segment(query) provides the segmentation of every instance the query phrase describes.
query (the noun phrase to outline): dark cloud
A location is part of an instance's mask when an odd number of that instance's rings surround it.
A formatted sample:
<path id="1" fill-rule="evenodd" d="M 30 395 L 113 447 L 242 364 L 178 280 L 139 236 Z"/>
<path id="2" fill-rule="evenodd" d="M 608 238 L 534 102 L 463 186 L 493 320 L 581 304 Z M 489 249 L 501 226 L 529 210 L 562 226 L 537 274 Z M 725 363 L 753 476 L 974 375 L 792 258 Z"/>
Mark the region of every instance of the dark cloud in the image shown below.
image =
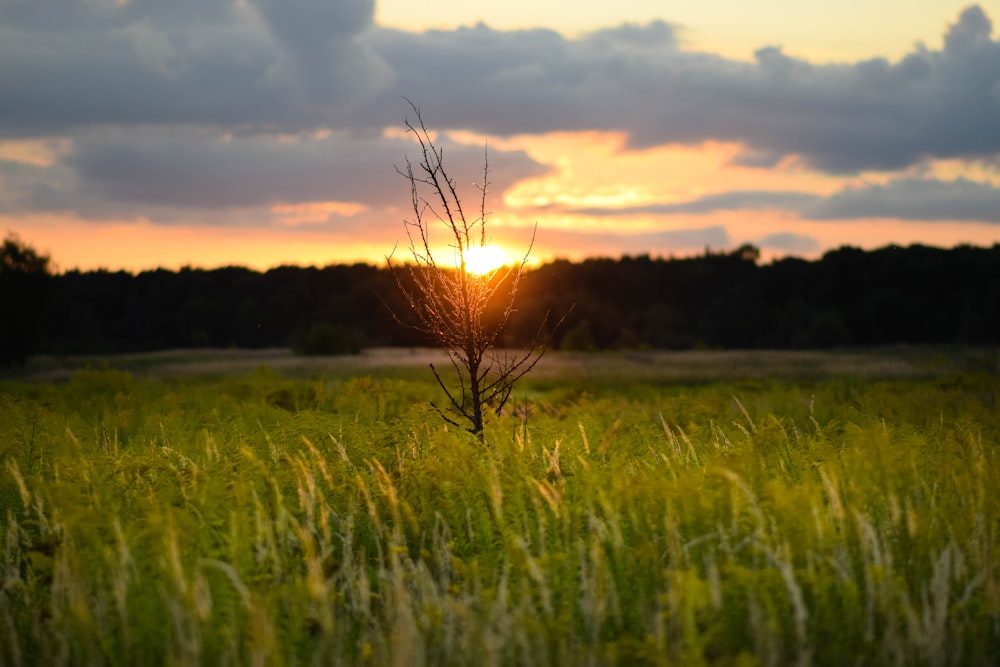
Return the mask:
<path id="1" fill-rule="evenodd" d="M 507 135 L 572 130 L 610 130 L 626 132 L 629 148 L 720 140 L 741 142 L 745 148 L 735 162 L 768 169 L 788 158 L 826 172 L 894 170 L 936 157 L 1000 161 L 1000 45 L 982 8 L 969 6 L 947 30 L 940 49 L 918 46 L 897 62 L 879 59 L 837 64 L 814 64 L 765 45 L 748 63 L 680 49 L 677 28 L 665 22 L 610 28 L 572 39 L 550 30 L 496 31 L 483 24 L 453 30 L 416 33 L 381 28 L 374 24 L 374 0 L 132 0 L 124 4 L 78 0 L 0 0 L 0 137 L 61 137 L 73 139 L 74 149 L 55 166 L 6 174 L 2 205 L 78 211 L 96 216 L 102 210 L 226 209 L 279 203 L 345 199 L 379 205 L 399 200 L 399 182 L 392 173 L 409 144 L 381 139 L 384 127 L 399 127 L 406 110 L 403 94 L 422 105 L 431 127 Z M 861 187 L 824 199 L 797 192 L 729 192 L 690 201 L 591 214 L 694 214 L 722 210 L 784 209 L 815 218 L 900 217 L 923 220 L 997 220 L 996 189 L 973 181 L 910 180 Z M 493 153 L 497 192 L 544 169 L 524 155 Z M 456 173 L 479 173 L 481 150 L 453 145 Z"/>
<path id="2" fill-rule="evenodd" d="M 51 174 L 44 187 L 37 188 L 31 198 L 35 205 L 49 209 L 92 208 L 97 201 L 119 209 L 122 203 L 186 209 L 222 209 L 324 201 L 347 201 L 379 208 L 408 202 L 408 184 L 393 170 L 393 164 L 402 164 L 407 153 L 416 154 L 415 144 L 407 140 L 352 136 L 342 132 L 323 137 L 222 136 L 206 130 L 186 128 L 162 128 L 128 133 L 96 133 L 77 141 L 71 154 Z M 522 152 L 490 150 L 491 188 L 495 198 L 519 179 L 543 174 L 547 170 Z M 446 152 L 446 165 L 455 174 L 482 175 L 483 147 L 458 144 L 444 137 L 439 144 Z M 459 187 L 469 198 L 473 192 L 471 175 L 468 182 L 459 182 Z M 49 171 L 35 167 L 37 174 Z"/>
<path id="3" fill-rule="evenodd" d="M 0 28 L 0 89 L 5 91 L 0 110 L 0 136 L 73 136 L 83 128 L 186 124 L 193 123 L 236 128 L 250 124 L 270 126 L 295 108 L 294 90 L 288 83 L 268 77 L 280 59 L 263 34 L 250 26 L 206 27 L 196 32 L 166 33 L 141 22 L 114 30 L 73 33 L 65 36 Z"/>
<path id="4" fill-rule="evenodd" d="M 597 216 L 707 214 L 722 210 L 779 210 L 797 213 L 803 218 L 819 220 L 877 218 L 887 218 L 920 221 L 959 221 L 1000 222 L 1000 187 L 963 178 L 948 181 L 929 178 L 900 178 L 891 180 L 884 185 L 869 183 L 849 186 L 829 196 L 793 191 L 733 191 L 711 194 L 688 201 L 617 208 L 597 208 L 575 209 L 568 212 Z"/>
<path id="5" fill-rule="evenodd" d="M 27 193 L 43 186 L 47 176 L 48 169 L 35 165 L 0 159 L 0 214 L 17 214 L 25 203 Z"/>
<path id="6" fill-rule="evenodd" d="M 371 0 L 298 0 L 286 3 L 260 0 L 257 8 L 227 0 L 141 0 L 120 5 L 70 1 L 0 0 L 0 90 L 4 90 L 4 104 L 0 105 L 0 137 L 71 136 L 82 128 L 133 125 L 207 125 L 224 129 L 254 128 L 262 132 L 287 131 L 351 125 L 345 112 L 363 106 L 392 81 L 392 72 L 360 35 L 372 27 Z"/>
<path id="7" fill-rule="evenodd" d="M 950 53 L 965 54 L 982 47 L 990 45 L 990 38 L 992 31 L 992 23 L 980 6 L 970 6 L 962 12 L 957 23 L 952 26 L 945 37 L 945 50 Z"/>
<path id="8" fill-rule="evenodd" d="M 258 10 L 287 59 L 288 72 L 305 96 L 305 103 L 338 106 L 357 106 L 369 100 L 370 95 L 384 87 L 392 78 L 392 73 L 368 45 L 354 38 L 372 26 L 374 13 L 374 0 L 249 0 Z"/>
<path id="9" fill-rule="evenodd" d="M 376 129 L 399 124 L 401 94 L 425 104 L 436 126 L 507 135 L 562 130 L 618 130 L 627 132 L 631 148 L 714 139 L 740 141 L 748 148 L 740 163 L 770 166 L 788 155 L 824 171 L 848 173 L 872 169 L 894 170 L 931 157 L 996 158 L 1000 148 L 1000 48 L 987 15 L 977 6 L 967 8 L 947 30 L 941 50 L 918 47 L 897 63 L 882 59 L 840 64 L 813 64 L 768 46 L 758 50 L 750 63 L 679 49 L 674 26 L 667 24 L 627 25 L 571 39 L 549 30 L 497 31 L 484 26 L 418 33 L 381 29 L 373 24 L 373 0 L 255 0 L 247 5 L 225 0 L 137 0 L 122 5 L 64 0 L 2 0 L 0 8 L 0 82 L 0 136 L 70 135 L 82 126 L 185 124 L 290 132 L 322 128 Z"/>
<path id="10" fill-rule="evenodd" d="M 654 204 L 615 209 L 603 208 L 595 208 L 573 209 L 573 213 L 592 215 L 650 214 L 659 215 L 692 214 L 706 214 L 721 210 L 774 210 L 779 209 L 804 210 L 818 202 L 820 197 L 809 193 L 780 191 L 731 191 L 707 195 L 693 200 L 674 203 Z"/>
<path id="11" fill-rule="evenodd" d="M 671 30 L 660 41 L 621 30 L 573 41 L 545 31 L 498 32 L 481 25 L 470 29 L 419 34 L 379 30 L 371 36 L 379 52 L 397 73 L 398 84 L 433 102 L 434 115 L 444 124 L 499 134 L 590 129 L 626 131 L 633 149 L 671 143 L 696 143 L 711 139 L 739 141 L 748 148 L 738 162 L 771 166 L 789 155 L 816 169 L 838 173 L 898 169 L 932 157 L 989 157 L 1000 151 L 1000 44 L 990 38 L 990 23 L 980 8 L 971 6 L 947 32 L 945 49 L 934 51 L 921 46 L 896 63 L 880 58 L 846 64 L 812 64 L 769 46 L 758 50 L 752 63 L 678 50 Z"/>
<path id="12" fill-rule="evenodd" d="M 169 27 L 227 23 L 233 20 L 238 4 L 232 0 L 130 0 L 126 3 L 119 4 L 111 0 L 101 1 L 71 0 L 1 0 L 0 5 L 0 24 L 7 28 L 40 32 L 57 32 L 70 31 L 77 33 L 120 28 L 133 22 L 146 21 L 158 26 Z"/>
<path id="13" fill-rule="evenodd" d="M 779 153 L 763 150 L 744 148 L 738 154 L 734 156 L 730 163 L 737 166 L 750 167 L 761 169 L 768 169 L 776 167 L 784 160 L 785 156 Z"/>
<path id="14" fill-rule="evenodd" d="M 353 37 L 372 25 L 374 14 L 374 0 L 250 0 L 250 4 L 256 7 L 278 38 L 294 48 L 306 52 L 321 51 L 329 44 Z"/>
<path id="15" fill-rule="evenodd" d="M 874 184 L 846 188 L 832 195 L 807 212 L 808 218 L 819 219 L 895 218 L 922 221 L 970 221 L 1000 223 L 1000 188 L 963 178 L 947 181 L 932 179 L 903 178 L 890 181 L 886 185 Z"/>

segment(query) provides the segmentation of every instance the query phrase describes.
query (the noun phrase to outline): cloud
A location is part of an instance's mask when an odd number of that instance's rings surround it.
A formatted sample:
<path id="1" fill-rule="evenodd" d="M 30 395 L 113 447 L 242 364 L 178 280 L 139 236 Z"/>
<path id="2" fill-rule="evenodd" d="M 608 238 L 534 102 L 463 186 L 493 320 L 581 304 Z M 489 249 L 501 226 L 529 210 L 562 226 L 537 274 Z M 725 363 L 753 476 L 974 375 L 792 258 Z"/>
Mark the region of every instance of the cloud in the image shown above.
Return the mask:
<path id="1" fill-rule="evenodd" d="M 378 51 L 397 74 L 397 84 L 433 102 L 433 115 L 447 125 L 500 134 L 592 129 L 625 131 L 631 148 L 715 140 L 742 142 L 747 148 L 739 163 L 772 166 L 786 157 L 795 157 L 804 165 L 831 173 L 854 173 L 867 170 L 896 170 L 933 157 L 983 158 L 1000 154 L 1000 87 L 1000 44 L 990 38 L 991 25 L 980 7 L 966 9 L 945 36 L 945 48 L 936 51 L 920 46 L 896 63 L 877 58 L 853 63 L 813 64 L 768 46 L 757 51 L 754 62 L 742 62 L 678 49 L 671 29 L 660 40 L 619 30 L 574 40 L 543 31 L 496 32 L 486 26 L 418 34 L 382 30 L 371 35 Z"/>
<path id="2" fill-rule="evenodd" d="M 126 4 L 54 1 L 10 0 L 0 3 L 0 83 L 6 102 L 0 106 L 0 137 L 66 136 L 85 128 L 160 125 L 204 125 L 227 129 L 252 128 L 267 132 L 349 126 L 344 111 L 362 107 L 392 81 L 392 72 L 362 37 L 372 26 L 372 0 L 297 0 L 285 3 L 262 0 L 253 5 L 226 0 L 135 0 Z"/>
<path id="3" fill-rule="evenodd" d="M 373 25 L 375 0 L 251 0 L 267 25 L 268 29 L 287 57 L 286 67 L 290 67 L 290 75 L 306 95 L 305 102 L 311 104 L 359 106 L 392 80 L 392 72 L 368 44 L 356 38 Z"/>
<path id="4" fill-rule="evenodd" d="M 404 163 L 405 154 L 416 155 L 416 145 L 408 140 L 334 133 L 324 136 L 231 136 L 196 128 L 159 128 L 128 132 L 97 132 L 77 140 L 71 153 L 56 168 L 33 168 L 39 184 L 29 198 L 33 205 L 42 209 L 75 210 L 94 216 L 131 209 L 149 214 L 150 207 L 211 210 L 309 202 L 356 202 L 373 208 L 408 204 L 408 184 L 394 170 L 392 165 Z M 495 198 L 519 179 L 543 174 L 548 170 L 520 151 L 490 150 L 491 190 Z M 482 174 L 483 146 L 459 144 L 443 136 L 438 143 L 446 153 L 445 164 L 453 174 Z M 458 183 L 467 198 L 473 193 L 471 177 Z"/>
<path id="5" fill-rule="evenodd" d="M 46 169 L 37 165 L 0 159 L 0 215 L 17 213 L 17 199 L 22 196 L 25 191 L 37 186 L 40 177 Z"/>
<path id="6" fill-rule="evenodd" d="M 626 132 L 630 148 L 714 140 L 741 142 L 747 149 L 737 162 L 768 167 L 791 155 L 811 168 L 838 173 L 899 169 L 932 158 L 997 158 L 1000 150 L 1000 49 L 985 11 L 975 5 L 964 10 L 947 31 L 938 51 L 920 45 L 896 63 L 879 58 L 851 63 L 814 64 L 765 45 L 750 63 L 680 49 L 674 26 L 663 22 L 606 29 L 572 39 L 548 30 L 496 31 L 485 25 L 419 33 L 380 28 L 373 21 L 373 0 L 134 0 L 129 3 L 7 0 L 0 4 L 0 84 L 0 135 L 10 137 L 71 136 L 82 128 L 199 125 L 233 131 L 297 133 L 326 128 L 376 131 L 399 124 L 402 94 L 424 105 L 435 126 L 504 135 L 591 129 Z"/>
<path id="7" fill-rule="evenodd" d="M 698 249 L 707 247 L 718 248 L 728 247 L 732 243 L 726 228 L 716 225 L 701 228 L 670 230 L 647 234 L 634 235 L 626 237 L 630 243 L 638 243 L 640 247 L 648 250 L 668 251 L 678 249 Z"/>
<path id="8" fill-rule="evenodd" d="M 719 210 L 776 210 L 797 212 L 802 221 L 896 219 L 927 222 L 967 222 L 1000 223 L 1000 187 L 963 178 L 949 180 L 910 178 L 897 178 L 884 184 L 868 183 L 849 186 L 828 196 L 797 192 L 734 191 L 713 194 L 684 202 L 630 207 L 618 209 L 581 209 L 570 212 L 596 216 L 619 217 L 638 214 L 673 215 L 710 214 Z M 648 234 L 580 234 L 573 237 L 572 244 L 592 248 L 595 253 L 619 252 L 633 254 L 641 252 L 662 253 L 695 249 L 732 247 L 732 242 L 724 227 L 713 226 Z M 769 234 L 751 241 L 761 249 L 806 254 L 818 251 L 822 246 L 816 238 L 798 232 L 784 231 Z"/>
<path id="9" fill-rule="evenodd" d="M 877 60 L 817 65 L 765 45 L 749 63 L 682 49 L 677 26 L 664 22 L 619 26 L 572 38 L 547 29 L 500 31 L 484 25 L 416 33 L 379 27 L 374 20 L 374 0 L 133 0 L 127 3 L 62 0 L 0 0 L 0 138 L 59 139 L 69 146 L 46 165 L 0 163 L 0 212 L 67 211 L 92 219 L 144 217 L 160 224 L 195 219 L 208 224 L 268 224 L 270 207 L 329 202 L 356 202 L 373 211 L 349 217 L 333 212 L 319 223 L 351 230 L 373 225 L 379 209 L 408 207 L 406 184 L 392 171 L 415 146 L 383 131 L 399 127 L 407 109 L 403 94 L 420 103 L 432 128 L 441 128 L 449 166 L 468 193 L 482 166 L 482 148 L 449 140 L 447 129 L 501 135 L 583 130 L 623 131 L 629 149 L 712 140 L 739 142 L 744 148 L 732 161 L 742 166 L 769 170 L 785 160 L 820 171 L 844 173 L 902 169 L 937 157 L 1000 162 L 1000 42 L 993 39 L 990 19 L 980 7 L 968 7 L 948 28 L 939 49 L 917 46 L 899 61 Z M 580 209 L 567 212 L 594 216 L 711 214 L 720 211 L 785 211 L 809 220 L 896 218 L 907 220 L 1000 222 L 1000 189 L 967 179 L 898 178 L 850 187 L 829 196 L 793 191 L 738 190 L 623 209 Z M 727 246 L 731 240 L 722 226 L 641 235 L 586 235 L 598 253 L 619 245 L 624 253 Z M 524 153 L 490 149 L 494 195 L 548 170 Z M 806 249 L 813 240 L 787 232 L 760 240 L 775 248 Z M 283 220 L 322 220 L 322 213 L 288 213 Z"/>
<path id="10" fill-rule="evenodd" d="M 731 191 L 711 194 L 687 201 L 616 208 L 597 208 L 573 209 L 568 212 L 593 216 L 618 217 L 632 215 L 656 215 L 709 214 L 721 210 L 778 210 L 798 213 L 802 218 L 818 220 L 884 218 L 920 221 L 955 221 L 1000 222 L 1000 187 L 960 177 L 951 181 L 928 178 L 896 178 L 884 184 L 868 183 L 847 186 L 828 196 L 792 191 Z"/>
<path id="11" fill-rule="evenodd" d="M 266 36 L 247 22 L 168 31 L 145 21 L 118 27 L 84 28 L 66 35 L 52 31 L 14 30 L 1 23 L 0 34 L 0 89 L 5 90 L 4 104 L 0 106 L 0 136 L 72 136 L 84 128 L 198 124 L 239 127 L 249 124 L 271 124 L 292 106 L 290 86 L 267 77 L 270 70 L 277 65 L 279 55 L 266 41 Z"/>
<path id="12" fill-rule="evenodd" d="M 891 218 L 920 221 L 971 221 L 1000 223 L 1000 187 L 961 178 L 949 181 L 932 179 L 902 178 L 893 180 L 884 185 L 870 184 L 846 188 L 822 200 L 819 205 L 807 212 L 807 217 L 821 220 L 836 219 Z"/>
<path id="13" fill-rule="evenodd" d="M 3 0 L 0 4 L 0 24 L 13 29 L 44 33 L 74 32 L 115 29 L 137 21 L 147 21 L 159 26 L 170 27 L 229 23 L 237 11 L 237 3 L 232 0 L 132 0 L 127 2 L 72 0 Z"/>
<path id="14" fill-rule="evenodd" d="M 980 6 L 970 6 L 963 11 L 958 20 L 949 30 L 945 37 L 945 52 L 960 54 L 968 53 L 978 48 L 989 45 L 992 28 L 992 23 Z"/>
<path id="15" fill-rule="evenodd" d="M 678 49 L 677 28 L 659 19 L 646 25 L 627 23 L 617 27 L 598 30 L 590 33 L 584 37 L 583 41 L 596 47 L 610 51 L 620 51 L 624 49 L 641 50 L 652 49 L 657 51 Z"/>
<path id="16" fill-rule="evenodd" d="M 717 249 L 730 247 L 733 243 L 725 227 L 716 225 L 698 228 L 688 228 L 639 233 L 612 233 L 601 231 L 572 231 L 547 229 L 539 239 L 539 243 L 545 248 L 572 248 L 574 253 L 607 256 L 648 254 L 656 256 L 712 248 Z"/>
<path id="17" fill-rule="evenodd" d="M 796 253 L 810 253 L 819 250 L 821 246 L 817 240 L 813 237 L 792 232 L 777 232 L 765 236 L 754 242 L 760 248 Z"/>
<path id="18" fill-rule="evenodd" d="M 643 205 L 623 208 L 592 208 L 572 209 L 571 213 L 600 216 L 633 215 L 639 214 L 648 215 L 707 214 L 722 210 L 805 210 L 814 205 L 821 199 L 818 195 L 792 191 L 729 191 L 707 195 L 691 200 L 680 202 Z"/>

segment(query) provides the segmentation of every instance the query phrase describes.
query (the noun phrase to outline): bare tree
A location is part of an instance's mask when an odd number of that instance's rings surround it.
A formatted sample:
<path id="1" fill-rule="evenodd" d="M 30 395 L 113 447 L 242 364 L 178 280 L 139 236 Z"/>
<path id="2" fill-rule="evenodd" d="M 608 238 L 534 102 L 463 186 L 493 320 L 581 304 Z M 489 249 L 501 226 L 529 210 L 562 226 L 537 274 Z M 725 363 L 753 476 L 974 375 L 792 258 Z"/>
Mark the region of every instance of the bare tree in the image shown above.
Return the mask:
<path id="1" fill-rule="evenodd" d="M 446 349 L 453 370 L 443 373 L 431 363 L 433 375 L 449 401 L 445 408 L 432 404 L 447 422 L 457 426 L 465 425 L 471 433 L 482 436 L 485 414 L 489 409 L 499 414 L 510 397 L 516 382 L 533 369 L 551 343 L 551 333 L 545 334 L 547 316 L 527 348 L 514 352 L 497 346 L 514 310 L 519 284 L 535 240 L 535 229 L 520 261 L 483 274 L 470 272 L 466 261 L 472 249 L 487 246 L 487 195 L 490 171 L 487 151 L 484 147 L 484 164 L 481 184 L 475 184 L 479 192 L 478 215 L 466 215 L 455 181 L 444 168 L 444 150 L 434 142 L 415 103 L 406 99 L 415 114 L 415 123 L 406 118 L 405 126 L 419 144 L 420 158 L 414 165 L 407 156 L 404 167 L 395 170 L 409 182 L 413 217 L 405 220 L 410 260 L 403 264 L 394 263 L 395 250 L 386 258 L 413 317 L 408 323 L 394 313 L 398 321 L 430 337 Z M 432 250 L 431 236 L 435 229 L 443 233 L 454 256 L 454 268 L 440 262 Z"/>

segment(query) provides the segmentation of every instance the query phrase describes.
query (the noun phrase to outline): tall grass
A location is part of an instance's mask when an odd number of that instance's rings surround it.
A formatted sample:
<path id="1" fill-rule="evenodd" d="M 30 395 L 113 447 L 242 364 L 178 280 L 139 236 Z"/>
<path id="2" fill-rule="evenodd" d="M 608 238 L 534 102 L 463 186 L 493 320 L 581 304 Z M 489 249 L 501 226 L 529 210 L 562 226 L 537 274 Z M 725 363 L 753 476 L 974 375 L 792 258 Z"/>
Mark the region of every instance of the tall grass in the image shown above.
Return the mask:
<path id="1" fill-rule="evenodd" d="M 266 371 L 224 381 L 153 381 L 108 370 L 78 372 L 69 384 L 0 384 L 0 550 L 0 663 L 10 665 L 310 664 L 483 665 L 643 664 L 660 665 L 987 665 L 1000 654 L 1000 422 L 995 375 L 883 382 L 840 379 L 803 385 L 762 382 L 695 386 L 538 384 L 527 389 L 511 413 L 486 424 L 486 449 L 466 434 L 447 429 L 426 405 L 437 389 L 428 382 L 387 377 L 290 380 Z"/>

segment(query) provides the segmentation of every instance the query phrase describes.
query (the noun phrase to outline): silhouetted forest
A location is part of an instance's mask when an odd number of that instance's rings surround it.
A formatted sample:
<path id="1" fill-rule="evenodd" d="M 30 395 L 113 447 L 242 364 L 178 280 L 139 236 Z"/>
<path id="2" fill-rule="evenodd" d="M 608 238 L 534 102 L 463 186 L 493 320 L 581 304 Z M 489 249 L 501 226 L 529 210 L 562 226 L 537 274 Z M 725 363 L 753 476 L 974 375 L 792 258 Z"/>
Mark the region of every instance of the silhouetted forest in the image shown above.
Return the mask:
<path id="1" fill-rule="evenodd" d="M 590 350 L 621 348 L 822 348 L 902 343 L 997 344 L 1000 340 L 1000 244 L 989 248 L 963 246 L 948 250 L 922 246 L 889 247 L 869 252 L 845 246 L 813 261 L 791 258 L 760 265 L 755 247 L 682 259 L 656 259 L 646 256 L 553 262 L 527 272 L 522 279 L 517 310 L 502 342 L 513 347 L 530 341 L 548 312 L 551 324 L 573 307 L 553 338 L 556 348 Z M 386 268 L 360 264 L 320 268 L 280 267 L 263 273 L 243 268 L 159 270 L 134 274 L 104 271 L 48 274 L 47 259 L 30 255 L 20 268 L 13 261 L 0 265 L 0 288 L 5 308 L 2 363 L 16 363 L 29 353 L 108 353 L 196 347 L 290 347 L 304 354 L 352 353 L 369 346 L 417 346 L 431 343 L 395 321 L 390 311 L 406 314 L 393 274 Z"/>

